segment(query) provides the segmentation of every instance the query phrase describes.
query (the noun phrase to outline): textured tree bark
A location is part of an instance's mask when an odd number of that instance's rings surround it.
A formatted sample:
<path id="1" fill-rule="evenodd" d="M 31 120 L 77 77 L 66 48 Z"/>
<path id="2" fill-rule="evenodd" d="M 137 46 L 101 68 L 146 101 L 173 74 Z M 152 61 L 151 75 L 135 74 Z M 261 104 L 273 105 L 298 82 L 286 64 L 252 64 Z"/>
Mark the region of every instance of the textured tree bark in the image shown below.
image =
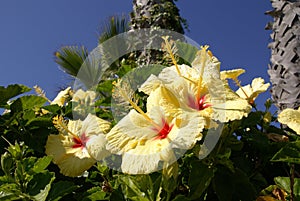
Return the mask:
<path id="1" fill-rule="evenodd" d="M 271 63 L 268 72 L 272 86 L 271 92 L 273 101 L 280 111 L 286 108 L 292 108 L 297 109 L 300 105 L 300 29 L 300 0 L 271 0 L 273 9 L 274 10 L 266 12 L 274 18 L 274 21 L 268 24 L 266 28 L 272 30 L 271 37 L 272 41 L 268 46 L 271 50 Z"/>
<path id="2" fill-rule="evenodd" d="M 174 31 L 183 34 L 184 30 L 182 24 L 185 24 L 185 20 L 181 18 L 179 14 L 179 10 L 176 6 L 173 0 L 133 0 L 133 11 L 131 14 L 131 30 L 135 30 L 149 28 L 151 31 L 151 36 L 142 36 L 141 41 L 146 38 L 149 42 L 149 44 L 155 40 L 162 40 L 157 38 L 152 34 L 158 29 L 164 29 Z M 136 53 L 136 58 L 138 65 L 146 65 L 156 63 L 163 60 L 163 52 L 156 50 L 149 50 L 148 51 L 146 47 L 143 51 Z"/>

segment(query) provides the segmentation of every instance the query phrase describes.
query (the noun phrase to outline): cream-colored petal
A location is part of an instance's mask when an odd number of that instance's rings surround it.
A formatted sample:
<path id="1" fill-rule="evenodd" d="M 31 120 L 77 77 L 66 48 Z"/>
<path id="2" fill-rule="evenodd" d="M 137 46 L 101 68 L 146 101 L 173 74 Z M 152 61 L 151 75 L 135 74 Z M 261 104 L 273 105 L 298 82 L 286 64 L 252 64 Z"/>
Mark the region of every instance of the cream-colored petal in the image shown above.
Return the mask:
<path id="1" fill-rule="evenodd" d="M 111 130 L 106 136 L 107 140 L 108 140 L 107 149 L 114 153 L 123 153 L 127 150 L 130 150 L 135 143 L 131 144 L 130 142 L 134 141 L 135 139 L 144 140 L 153 138 L 156 134 L 156 133 L 153 129 L 153 125 L 140 114 L 135 111 L 136 110 L 131 110 L 128 115 L 127 115 L 119 121 L 117 125 L 114 126 Z"/>
<path id="2" fill-rule="evenodd" d="M 252 107 L 248 102 L 248 101 L 240 97 L 234 92 L 233 92 L 227 84 L 223 84 L 223 92 L 221 92 L 225 94 L 225 101 L 224 99 L 219 102 L 213 102 L 213 107 L 212 105 L 213 111 L 213 119 L 218 120 L 222 122 L 226 122 L 235 120 L 239 120 L 244 117 L 245 117 L 251 112 L 252 108 Z"/>
<path id="3" fill-rule="evenodd" d="M 132 174 L 148 174 L 158 170 L 159 160 L 160 162 L 160 157 L 159 153 L 142 155 L 138 154 L 126 153 L 123 155 L 121 167 L 123 173 Z"/>
<path id="4" fill-rule="evenodd" d="M 180 87 L 180 85 L 189 83 L 190 82 L 192 82 L 197 83 L 197 82 L 199 78 L 199 72 L 195 69 L 183 64 L 184 65 L 179 65 L 178 67 L 180 71 L 181 75 L 179 75 L 175 66 L 168 67 L 163 69 L 161 73 L 158 76 L 158 77 L 167 87 L 169 83 L 170 84 L 177 87 Z M 190 80 L 189 82 L 186 81 Z"/>
<path id="5" fill-rule="evenodd" d="M 244 73 L 245 73 L 245 70 L 243 69 L 233 69 L 231 70 L 221 71 L 220 76 L 221 80 L 229 79 L 236 80 L 238 77 L 239 76 Z"/>
<path id="6" fill-rule="evenodd" d="M 66 151 L 63 145 L 62 140 L 67 137 L 66 136 L 60 135 L 55 135 L 51 134 L 50 136 L 49 134 L 46 144 L 45 149 L 45 153 L 49 156 L 53 157 L 53 162 L 56 163 L 60 161 L 64 156 L 66 153 Z"/>
<path id="7" fill-rule="evenodd" d="M 300 113 L 299 106 L 298 110 L 294 110 L 290 108 L 284 109 L 278 116 L 278 121 L 283 124 L 285 124 L 290 128 L 295 131 L 299 136 L 300 134 Z"/>
<path id="8" fill-rule="evenodd" d="M 158 138 L 158 133 L 154 126 L 149 121 L 141 121 L 142 115 L 138 114 L 134 111 L 131 111 L 132 114 L 125 117 L 106 135 L 108 142 L 107 148 L 113 152 L 123 155 L 122 171 L 133 174 L 145 174 L 157 170 L 159 161 L 169 161 L 173 153 L 172 149 L 175 148 L 183 149 L 183 153 L 188 149 L 190 149 L 194 146 L 196 142 L 202 138 L 201 132 L 204 128 L 205 122 L 204 118 L 200 117 L 199 113 L 188 113 L 184 112 L 171 120 L 168 120 L 168 125 L 172 127 L 166 138 Z M 149 111 L 149 115 L 160 127 L 163 123 L 158 123 L 163 119 L 169 119 L 159 107 L 154 107 Z M 130 121 L 130 116 L 134 117 L 134 121 Z"/>
<path id="9" fill-rule="evenodd" d="M 179 111 L 177 110 L 181 107 L 181 103 L 178 96 L 177 96 L 171 91 L 167 88 L 162 85 L 158 87 L 153 91 L 152 91 L 150 95 L 147 99 L 147 110 L 148 112 L 152 110 L 152 108 L 158 107 L 158 106 L 162 107 L 166 115 L 174 115 Z"/>
<path id="10" fill-rule="evenodd" d="M 68 127 L 69 131 L 70 131 L 74 134 L 78 136 L 79 136 L 83 133 L 81 133 L 82 127 L 82 121 L 80 120 L 69 120 L 67 127 Z"/>
<path id="11" fill-rule="evenodd" d="M 61 173 L 67 176 L 75 177 L 76 176 L 80 176 L 83 172 L 91 167 L 95 162 L 95 160 L 91 158 L 85 149 L 77 148 L 71 148 L 72 141 L 69 136 L 61 135 L 62 134 L 58 135 L 49 135 L 48 138 L 46 145 L 46 154 L 53 157 L 53 162 L 58 165 L 61 171 Z"/>
<path id="12" fill-rule="evenodd" d="M 57 164 L 60 169 L 60 171 L 63 175 L 71 177 L 74 177 L 82 175 L 84 172 L 85 171 L 92 167 L 95 163 L 96 162 L 95 159 L 89 158 L 79 158 L 75 156 L 72 154 L 66 154 L 63 159 L 58 163 Z"/>
<path id="13" fill-rule="evenodd" d="M 96 135 L 105 133 L 110 129 L 111 123 L 102 119 L 97 117 L 97 116 L 90 114 L 89 114 L 82 123 L 82 128 L 81 133 L 85 133 L 87 137 L 88 136 Z"/>
<path id="14" fill-rule="evenodd" d="M 50 103 L 52 104 L 56 104 L 60 106 L 63 106 L 65 102 L 65 101 L 69 96 L 70 90 L 71 92 L 71 87 L 69 87 L 64 90 L 59 92 L 55 99 Z"/>
<path id="15" fill-rule="evenodd" d="M 148 95 L 154 90 L 158 87 L 164 83 L 156 76 L 151 74 L 148 79 L 144 82 L 138 90 L 143 92 Z"/>
<path id="16" fill-rule="evenodd" d="M 86 149 L 87 149 L 90 156 L 96 160 L 98 160 L 98 161 L 103 159 L 109 155 L 110 155 L 110 152 L 106 150 L 106 147 L 107 141 L 105 137 L 105 135 L 101 134 L 99 135 L 91 136 L 91 138 L 87 141 L 86 145 Z"/>
<path id="17" fill-rule="evenodd" d="M 202 139 L 202 132 L 206 124 L 206 122 L 205 118 L 201 117 L 199 112 L 183 112 L 182 114 L 178 115 L 175 121 L 174 120 L 174 125 L 171 131 L 168 136 L 170 136 L 171 140 L 172 148 L 177 148 L 185 150 L 191 149 L 196 143 L 198 141 Z"/>
<path id="18" fill-rule="evenodd" d="M 208 46 L 204 46 L 201 50 L 198 51 L 196 57 L 192 63 L 192 68 L 196 69 L 199 72 L 201 72 L 201 68 L 205 67 L 204 68 L 203 75 L 203 79 L 204 81 L 209 79 L 212 78 L 220 78 L 220 63 L 218 59 L 214 56 L 212 54 L 208 49 Z"/>
<path id="19" fill-rule="evenodd" d="M 265 84 L 264 81 L 265 83 L 264 79 L 260 78 L 257 78 L 253 79 L 252 83 L 245 86 L 237 90 L 236 93 L 241 97 L 248 100 L 249 102 L 253 102 L 257 97 L 259 94 L 264 92 L 269 88 L 270 84 L 268 83 Z"/>
<path id="20" fill-rule="evenodd" d="M 165 139 L 161 140 L 151 140 L 147 141 L 144 145 L 140 145 L 136 147 L 133 149 L 129 150 L 123 154 L 121 167 L 123 172 L 125 173 L 134 174 L 148 174 L 153 172 L 159 170 L 160 161 L 164 161 L 166 160 L 168 161 L 173 159 L 174 161 L 174 155 L 169 142 Z"/>

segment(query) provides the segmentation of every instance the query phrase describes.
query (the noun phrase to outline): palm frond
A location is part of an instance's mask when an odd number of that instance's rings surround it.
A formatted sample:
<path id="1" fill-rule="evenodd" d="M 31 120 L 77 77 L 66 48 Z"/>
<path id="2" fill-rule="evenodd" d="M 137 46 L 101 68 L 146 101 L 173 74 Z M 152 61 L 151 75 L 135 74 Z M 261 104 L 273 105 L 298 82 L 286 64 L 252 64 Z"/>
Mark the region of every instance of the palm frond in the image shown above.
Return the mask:
<path id="1" fill-rule="evenodd" d="M 88 56 L 88 52 L 86 48 L 84 46 L 78 47 L 80 46 L 63 46 L 65 47 L 61 47 L 58 51 L 55 52 L 55 61 L 61 68 L 64 72 L 74 77 L 76 77 L 78 73 L 80 68 Z"/>
<path id="2" fill-rule="evenodd" d="M 114 16 L 110 17 L 110 19 L 102 25 L 101 33 L 98 39 L 99 44 L 100 44 L 114 36 L 128 31 L 129 29 L 129 21 L 127 17 L 123 15 L 124 16 Z"/>

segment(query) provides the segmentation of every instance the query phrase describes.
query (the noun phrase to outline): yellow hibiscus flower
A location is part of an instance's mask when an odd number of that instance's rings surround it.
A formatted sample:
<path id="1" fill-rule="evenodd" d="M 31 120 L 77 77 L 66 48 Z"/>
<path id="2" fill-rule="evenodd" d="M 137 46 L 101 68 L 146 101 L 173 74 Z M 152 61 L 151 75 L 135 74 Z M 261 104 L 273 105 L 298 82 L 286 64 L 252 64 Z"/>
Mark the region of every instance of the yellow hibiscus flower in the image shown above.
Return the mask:
<path id="1" fill-rule="evenodd" d="M 56 97 L 52 102 L 51 100 L 51 104 L 56 104 L 60 106 L 63 106 L 64 105 L 67 98 L 70 97 L 71 89 L 71 87 L 69 87 L 64 90 L 59 92 Z"/>
<path id="2" fill-rule="evenodd" d="M 283 110 L 278 116 L 278 121 L 283 124 L 285 124 L 290 128 L 295 131 L 299 136 L 300 134 L 300 107 L 296 110 L 289 108 Z"/>
<path id="3" fill-rule="evenodd" d="M 236 92 L 240 97 L 245 99 L 251 104 L 253 104 L 255 99 L 256 99 L 259 94 L 264 92 L 269 88 L 270 84 L 268 83 L 265 84 L 265 80 L 259 77 L 254 79 L 253 79 L 252 83 L 238 89 Z"/>
<path id="4" fill-rule="evenodd" d="M 54 125 L 59 131 L 59 135 L 49 135 L 47 140 L 46 147 L 46 154 L 53 157 L 53 162 L 59 166 L 61 173 L 67 176 L 73 177 L 82 175 L 84 171 L 90 168 L 96 161 L 96 160 L 100 160 L 107 156 L 109 153 L 105 148 L 106 144 L 106 140 L 104 134 L 108 131 L 110 127 L 110 123 L 97 117 L 93 115 L 88 115 L 84 121 L 78 120 L 74 121 L 70 120 L 67 125 L 61 117 L 55 117 L 53 121 Z"/>
<path id="5" fill-rule="evenodd" d="M 176 159 L 174 149 L 175 148 L 185 151 L 192 148 L 198 140 L 202 138 L 201 130 L 203 130 L 205 122 L 203 118 L 201 118 L 199 114 L 181 111 L 181 113 L 177 111 L 176 114 L 171 111 L 166 112 L 163 108 L 159 106 L 159 102 L 161 99 L 161 94 L 164 93 L 164 89 L 160 87 L 151 93 L 147 100 L 147 113 L 145 113 L 131 101 L 129 101 L 134 108 L 123 118 L 118 122 L 106 136 L 108 141 L 107 148 L 109 150 L 113 153 L 122 155 L 122 161 L 121 168 L 124 173 L 135 174 L 147 174 L 159 170 L 161 162 L 163 165 L 175 163 Z"/>
<path id="6" fill-rule="evenodd" d="M 173 101 L 164 101 L 164 103 L 160 103 L 161 106 L 170 109 L 170 107 L 179 108 L 189 111 L 199 112 L 201 116 L 206 117 L 209 125 L 211 119 L 223 122 L 227 122 L 232 120 L 236 120 L 248 115 L 252 108 L 247 101 L 240 97 L 230 89 L 227 83 L 220 79 L 220 62 L 213 56 L 211 52 L 207 51 L 207 46 L 204 46 L 199 52 L 194 62 L 192 67 L 185 65 L 176 65 L 169 67 L 163 69 L 161 73 L 157 77 L 153 75 L 143 84 L 139 90 L 147 94 L 149 94 L 159 86 L 165 86 L 167 93 L 164 94 L 168 97 L 161 99 L 161 102 L 166 99 L 173 99 Z"/>

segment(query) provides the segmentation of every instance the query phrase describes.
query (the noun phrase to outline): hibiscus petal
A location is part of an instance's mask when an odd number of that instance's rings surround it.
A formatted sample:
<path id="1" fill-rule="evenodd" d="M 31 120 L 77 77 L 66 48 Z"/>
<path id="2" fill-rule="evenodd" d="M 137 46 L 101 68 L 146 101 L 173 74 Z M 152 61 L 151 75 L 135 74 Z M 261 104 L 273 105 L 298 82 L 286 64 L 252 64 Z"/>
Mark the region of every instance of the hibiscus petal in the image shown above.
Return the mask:
<path id="1" fill-rule="evenodd" d="M 48 136 L 47 142 L 45 148 L 46 149 L 45 151 L 47 155 L 53 157 L 53 161 L 54 163 L 58 163 L 63 157 L 66 153 L 66 151 L 63 145 L 62 140 L 64 140 L 65 136 L 61 135 L 54 135 L 52 134 Z"/>
<path id="2" fill-rule="evenodd" d="M 229 79 L 236 80 L 238 77 L 240 75 L 246 72 L 245 71 L 244 69 L 233 69 L 231 70 L 221 71 L 220 73 L 220 77 L 222 80 Z"/>
<path id="3" fill-rule="evenodd" d="M 237 90 L 236 93 L 241 97 L 248 100 L 250 102 L 254 101 L 257 97 L 259 94 L 264 92 L 269 88 L 270 84 L 268 83 L 265 84 L 264 81 L 265 83 L 264 79 L 260 78 L 257 78 L 253 79 L 252 83 L 245 86 Z"/>
<path id="4" fill-rule="evenodd" d="M 105 135 L 101 134 L 100 135 L 94 136 L 93 136 L 87 141 L 86 146 L 87 149 L 90 156 L 98 161 L 103 159 L 109 155 L 110 155 L 110 152 L 106 150 L 106 147 L 107 141 L 105 137 Z"/>
<path id="5" fill-rule="evenodd" d="M 290 128 L 295 131 L 299 136 L 300 134 L 300 108 L 299 106 L 298 110 L 294 110 L 290 108 L 284 109 L 278 116 L 278 121 L 281 123 L 285 124 Z"/>
<path id="6" fill-rule="evenodd" d="M 85 171 L 92 167 L 95 163 L 96 162 L 95 159 L 89 158 L 79 158 L 75 156 L 72 154 L 66 154 L 63 159 L 57 164 L 60 169 L 60 171 L 63 175 L 71 177 L 74 177 L 82 175 L 84 172 Z"/>

